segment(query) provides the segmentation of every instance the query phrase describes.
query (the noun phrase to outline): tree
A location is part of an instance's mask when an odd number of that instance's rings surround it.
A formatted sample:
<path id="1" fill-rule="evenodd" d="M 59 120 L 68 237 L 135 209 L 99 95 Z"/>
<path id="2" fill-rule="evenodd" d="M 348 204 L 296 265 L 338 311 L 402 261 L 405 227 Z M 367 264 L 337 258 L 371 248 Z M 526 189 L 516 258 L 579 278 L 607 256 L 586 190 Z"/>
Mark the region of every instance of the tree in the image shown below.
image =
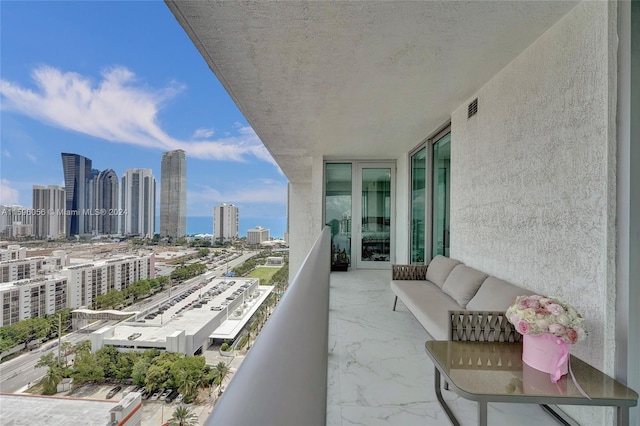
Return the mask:
<path id="1" fill-rule="evenodd" d="M 89 352 L 83 350 L 80 352 L 77 351 L 79 344 L 76 348 L 76 355 L 73 368 L 71 375 L 77 383 L 82 383 L 88 381 L 100 380 L 104 379 L 104 371 L 102 367 L 98 362 L 95 356 Z M 90 348 L 90 341 L 89 346 Z"/>
<path id="2" fill-rule="evenodd" d="M 200 356 L 194 356 L 190 357 L 186 357 L 176 360 L 171 367 L 171 371 L 173 378 L 173 382 L 176 384 L 183 395 L 193 397 L 201 381 L 206 365 L 205 357 Z"/>
<path id="3" fill-rule="evenodd" d="M 190 408 L 183 406 L 178 406 L 174 412 L 171 419 L 169 421 L 169 426 L 186 426 L 195 425 L 197 422 L 197 417 Z"/>
<path id="4" fill-rule="evenodd" d="M 54 352 L 50 352 L 41 356 L 35 365 L 35 368 L 46 367 L 50 369 L 54 368 L 59 366 L 59 362 Z"/>
<path id="5" fill-rule="evenodd" d="M 43 378 L 41 382 L 43 386 L 43 393 L 47 395 L 51 395 L 55 394 L 57 390 L 57 386 L 62 379 L 62 370 L 56 366 L 49 369 Z"/>
<path id="6" fill-rule="evenodd" d="M 224 379 L 225 379 L 229 372 L 229 367 L 222 361 L 215 365 L 214 369 L 215 373 L 215 377 L 217 378 L 219 388 L 218 395 L 222 395 L 222 384 Z"/>
<path id="7" fill-rule="evenodd" d="M 151 364 L 150 360 L 145 357 L 141 357 L 133 364 L 131 376 L 135 385 L 142 386 L 145 384 L 145 379 L 149 368 Z"/>
<path id="8" fill-rule="evenodd" d="M 44 318 L 29 318 L 18 322 L 12 326 L 12 332 L 16 341 L 19 343 L 23 343 L 27 344 L 33 340 L 43 338 L 47 336 L 51 329 L 49 321 Z"/>

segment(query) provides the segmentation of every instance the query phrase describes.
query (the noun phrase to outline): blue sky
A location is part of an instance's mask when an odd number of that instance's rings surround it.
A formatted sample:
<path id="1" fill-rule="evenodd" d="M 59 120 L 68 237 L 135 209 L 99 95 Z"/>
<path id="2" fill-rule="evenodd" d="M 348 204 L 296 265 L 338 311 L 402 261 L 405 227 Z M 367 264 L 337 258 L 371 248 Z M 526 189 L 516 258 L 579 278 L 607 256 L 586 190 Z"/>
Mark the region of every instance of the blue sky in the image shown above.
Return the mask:
<path id="1" fill-rule="evenodd" d="M 286 216 L 286 179 L 260 141 L 163 2 L 159 1 L 37 2 L 0 1 L 0 184 L 0 204 L 31 206 L 32 185 L 64 185 L 60 152 L 76 153 L 92 159 L 95 170 L 113 169 L 121 177 L 127 168 L 151 168 L 157 181 L 158 204 L 160 191 L 160 164 L 163 151 L 183 148 L 187 154 L 188 216 L 211 216 L 214 205 L 224 202 L 238 205 L 241 216 Z"/>

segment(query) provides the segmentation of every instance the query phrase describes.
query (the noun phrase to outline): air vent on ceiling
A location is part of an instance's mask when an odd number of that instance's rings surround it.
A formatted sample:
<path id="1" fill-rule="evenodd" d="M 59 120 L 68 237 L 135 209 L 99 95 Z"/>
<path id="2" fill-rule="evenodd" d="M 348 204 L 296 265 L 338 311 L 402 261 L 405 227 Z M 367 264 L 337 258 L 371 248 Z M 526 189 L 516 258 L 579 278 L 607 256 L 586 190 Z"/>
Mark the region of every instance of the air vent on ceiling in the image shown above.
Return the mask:
<path id="1" fill-rule="evenodd" d="M 476 97 L 468 106 L 468 118 L 470 118 L 476 114 L 478 110 L 478 100 Z"/>

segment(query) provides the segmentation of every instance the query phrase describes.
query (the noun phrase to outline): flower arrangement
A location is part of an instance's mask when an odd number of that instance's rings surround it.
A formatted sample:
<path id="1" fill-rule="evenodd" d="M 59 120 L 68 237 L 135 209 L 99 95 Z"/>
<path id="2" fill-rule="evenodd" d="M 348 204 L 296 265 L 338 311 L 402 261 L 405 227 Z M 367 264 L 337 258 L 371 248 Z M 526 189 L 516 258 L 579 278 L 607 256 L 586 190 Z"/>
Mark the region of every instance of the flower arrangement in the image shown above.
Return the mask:
<path id="1" fill-rule="evenodd" d="M 506 312 L 506 316 L 520 334 L 527 335 L 535 335 L 548 333 L 563 339 L 567 342 L 573 344 L 586 338 L 587 334 L 583 324 L 585 320 L 574 308 L 557 298 L 537 295 L 530 296 L 518 296 Z"/>

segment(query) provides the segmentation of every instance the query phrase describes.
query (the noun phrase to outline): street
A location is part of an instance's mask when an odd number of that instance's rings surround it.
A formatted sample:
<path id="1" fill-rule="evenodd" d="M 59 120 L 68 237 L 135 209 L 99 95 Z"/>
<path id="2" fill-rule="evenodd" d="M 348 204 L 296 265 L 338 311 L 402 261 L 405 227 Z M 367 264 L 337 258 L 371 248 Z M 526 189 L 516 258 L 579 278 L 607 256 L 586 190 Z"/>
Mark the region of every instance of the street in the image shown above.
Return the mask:
<path id="1" fill-rule="evenodd" d="M 52 351 L 57 354 L 58 348 L 58 339 L 42 343 L 42 346 L 8 361 L 4 362 L 0 365 L 0 392 L 17 392 L 26 387 L 29 383 L 33 383 L 41 378 L 47 371 L 46 367 L 34 368 L 41 356 Z M 170 298 L 188 289 L 193 285 L 199 284 L 202 276 L 197 276 L 184 282 L 125 308 L 127 312 L 147 310 L 156 307 L 165 302 Z M 93 331 L 101 327 L 116 324 L 116 320 L 103 320 L 93 323 L 81 330 L 66 335 L 61 338 L 61 342 L 69 342 L 73 345 L 90 338 L 86 330 Z M 209 272 L 215 271 L 217 279 L 225 273 L 256 254 L 254 251 L 244 253 L 239 257 L 214 269 L 210 269 Z"/>

